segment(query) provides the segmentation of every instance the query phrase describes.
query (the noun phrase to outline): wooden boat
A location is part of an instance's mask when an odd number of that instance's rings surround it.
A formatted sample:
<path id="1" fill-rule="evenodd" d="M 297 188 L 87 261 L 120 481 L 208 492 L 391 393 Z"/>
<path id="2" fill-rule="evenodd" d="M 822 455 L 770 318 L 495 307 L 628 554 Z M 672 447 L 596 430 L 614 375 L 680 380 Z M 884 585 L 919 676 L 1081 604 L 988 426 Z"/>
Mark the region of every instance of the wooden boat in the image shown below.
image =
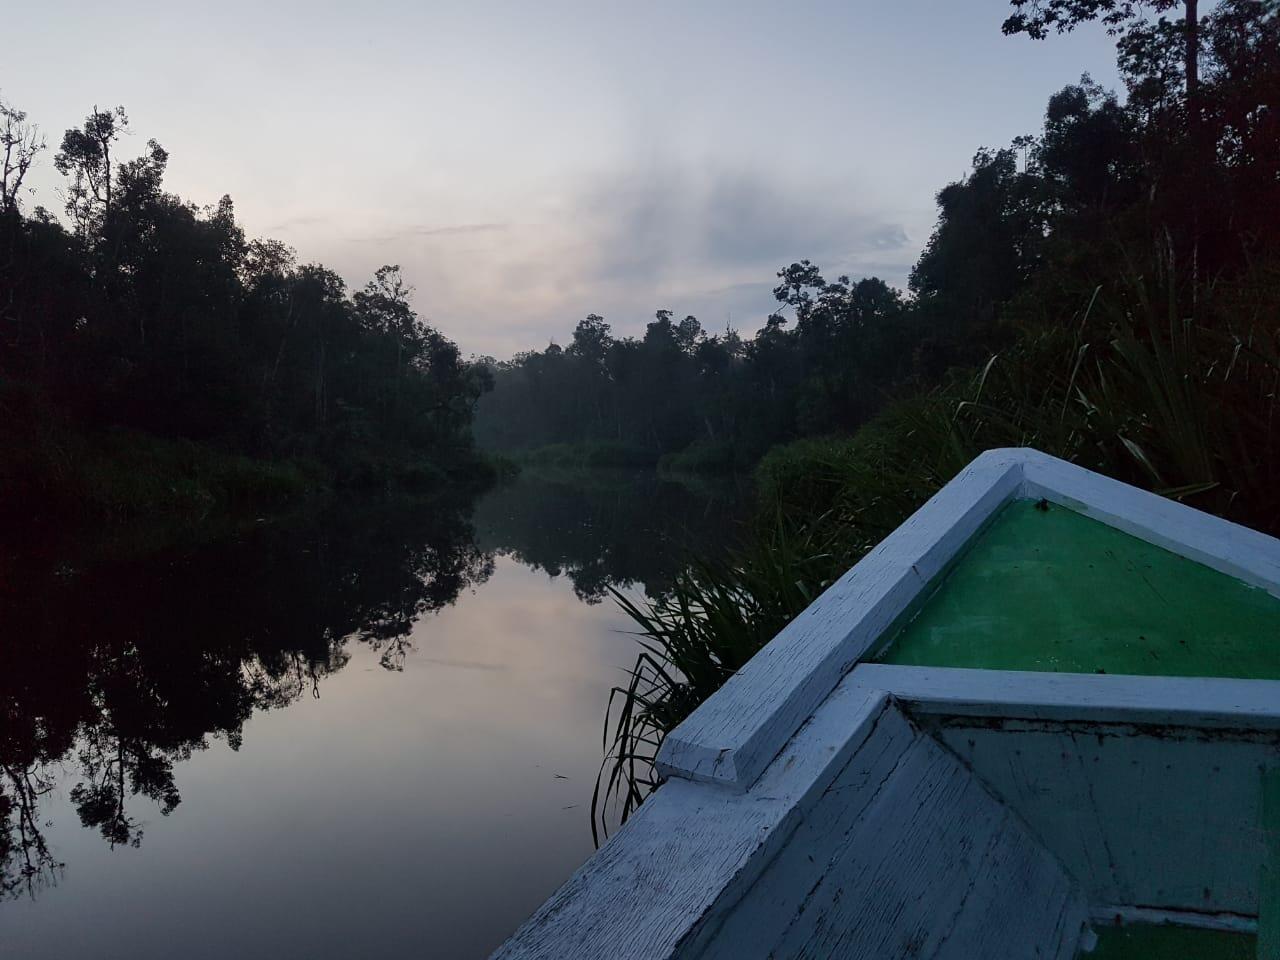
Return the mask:
<path id="1" fill-rule="evenodd" d="M 1018 448 L 984 453 L 800 615 L 666 739 L 657 762 L 666 781 L 616 834 L 494 954 L 499 958 L 929 958 L 955 960 L 1097 957 L 1251 957 L 1280 958 L 1280 541 L 1039 453 Z"/>

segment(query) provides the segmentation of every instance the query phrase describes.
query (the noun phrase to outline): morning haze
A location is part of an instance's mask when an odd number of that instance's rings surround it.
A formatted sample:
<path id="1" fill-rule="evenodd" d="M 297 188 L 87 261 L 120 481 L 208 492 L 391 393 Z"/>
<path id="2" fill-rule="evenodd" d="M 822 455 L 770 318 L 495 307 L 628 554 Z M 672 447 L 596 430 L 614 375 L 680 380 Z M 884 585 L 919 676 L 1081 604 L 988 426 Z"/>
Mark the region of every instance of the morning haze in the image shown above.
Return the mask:
<path id="1" fill-rule="evenodd" d="M 118 960 L 437 958 L 441 960 L 796 960 L 799 956 L 920 960 L 1280 958 L 1280 584 L 1280 0 L 985 0 L 981 2 L 315 3 L 121 3 L 6 9 L 0 70 L 0 957 Z"/>
<path id="2" fill-rule="evenodd" d="M 415 306 L 465 351 L 502 357 L 559 337 L 587 312 L 603 313 L 620 333 L 639 333 L 657 307 L 698 315 L 708 329 L 758 327 L 772 307 L 774 272 L 790 261 L 807 256 L 833 274 L 876 275 L 901 288 L 934 222 L 933 192 L 964 173 L 977 146 L 1000 146 L 1038 126 L 1048 94 L 1088 72 L 1106 85 L 1116 85 L 1112 44 L 1100 29 L 1084 30 L 1045 45 L 1001 36 L 1002 1 L 901 3 L 691 4 L 467 3 L 124 5 L 24 5 L 7 13 L 10 36 L 1 92 L 43 126 L 53 144 L 93 106 L 126 105 L 137 145 L 154 136 L 171 152 L 166 189 L 203 204 L 229 193 L 248 235 L 276 237 L 360 287 L 382 263 L 399 263 L 417 291 Z M 56 210 L 59 179 L 46 156 L 31 178 L 44 205 Z M 78 63 L 76 71 L 46 70 L 49 49 Z"/>

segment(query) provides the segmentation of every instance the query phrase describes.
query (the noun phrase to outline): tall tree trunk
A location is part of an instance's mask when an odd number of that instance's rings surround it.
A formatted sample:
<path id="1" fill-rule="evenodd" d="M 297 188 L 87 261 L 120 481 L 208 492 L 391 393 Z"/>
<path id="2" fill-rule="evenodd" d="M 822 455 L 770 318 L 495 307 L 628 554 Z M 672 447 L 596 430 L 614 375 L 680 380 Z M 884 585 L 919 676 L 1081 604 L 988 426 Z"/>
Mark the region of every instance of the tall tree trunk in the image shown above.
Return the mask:
<path id="1" fill-rule="evenodd" d="M 323 428 L 325 419 L 324 384 L 324 368 L 326 348 L 326 342 L 322 339 L 319 344 L 317 355 L 317 360 L 314 392 L 315 422 L 317 429 Z"/>
<path id="2" fill-rule="evenodd" d="M 1196 168 L 1192 174 L 1197 180 L 1208 174 L 1214 158 L 1205 139 L 1199 92 L 1199 74 L 1198 63 L 1200 39 L 1199 34 L 1198 0 L 1185 0 L 1185 88 L 1187 119 L 1187 133 L 1190 144 L 1192 161 Z M 1198 305 L 1200 212 L 1203 199 L 1201 190 L 1193 190 L 1191 200 L 1192 218 L 1191 273 L 1192 286 L 1191 290 L 1193 314 Z"/>
<path id="3" fill-rule="evenodd" d="M 1198 64 L 1199 42 L 1198 0 L 1186 0 L 1185 9 L 1185 72 L 1186 92 L 1189 110 L 1198 96 L 1199 77 Z"/>

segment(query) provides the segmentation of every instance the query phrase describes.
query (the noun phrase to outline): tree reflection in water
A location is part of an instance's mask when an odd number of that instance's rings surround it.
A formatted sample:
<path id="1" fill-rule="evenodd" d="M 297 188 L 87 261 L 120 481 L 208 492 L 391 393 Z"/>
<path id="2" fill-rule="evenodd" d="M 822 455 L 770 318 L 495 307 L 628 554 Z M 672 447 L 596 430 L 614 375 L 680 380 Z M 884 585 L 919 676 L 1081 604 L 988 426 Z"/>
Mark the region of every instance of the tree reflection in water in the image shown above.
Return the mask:
<path id="1" fill-rule="evenodd" d="M 349 643 L 364 643 L 378 651 L 384 668 L 401 669 L 414 620 L 451 603 L 461 590 L 488 578 L 493 560 L 476 546 L 467 505 L 388 501 L 355 509 L 337 507 L 304 523 L 281 527 L 262 523 L 243 534 L 191 549 L 171 549 L 134 559 L 67 563 L 62 550 L 8 547 L 0 566 L 0 896 L 33 895 L 56 880 L 61 866 L 43 837 L 39 802 L 61 779 L 73 783 L 69 796 L 84 826 L 98 831 L 109 844 L 138 846 L 143 837 L 139 821 L 128 812 L 130 798 L 144 797 L 166 816 L 182 801 L 173 766 L 219 738 L 238 750 L 245 721 L 256 711 L 283 707 L 305 695 L 319 697 L 321 680 L 347 664 Z"/>
<path id="2" fill-rule="evenodd" d="M 567 575 L 579 599 L 591 605 L 606 598 L 609 588 L 638 584 L 652 596 L 668 589 L 679 566 L 690 556 L 710 556 L 739 539 L 739 511 L 745 492 L 741 479 L 667 480 L 651 472 L 546 470 L 528 469 L 514 482 L 494 491 L 477 506 L 475 525 L 481 545 L 554 576 Z"/>
<path id="3" fill-rule="evenodd" d="M 155 550 L 113 542 L 74 549 L 64 544 L 0 545 L 0 898 L 34 894 L 58 880 L 61 865 L 42 834 L 41 799 L 63 783 L 81 821 L 111 845 L 139 846 L 144 836 L 134 808 L 169 814 L 182 802 L 175 766 L 217 739 L 238 750 L 245 722 L 256 711 L 276 709 L 321 693 L 322 681 L 348 664 L 353 644 L 368 645 L 386 670 L 403 670 L 413 624 L 489 578 L 498 553 L 555 576 L 566 574 L 580 600 L 599 603 L 610 586 L 640 585 L 651 594 L 664 590 L 688 549 L 702 554 L 733 539 L 739 490 L 729 486 L 690 488 L 647 474 L 540 474 L 532 471 L 472 504 L 393 500 L 335 507 L 292 524 L 260 524 L 201 546 Z"/>

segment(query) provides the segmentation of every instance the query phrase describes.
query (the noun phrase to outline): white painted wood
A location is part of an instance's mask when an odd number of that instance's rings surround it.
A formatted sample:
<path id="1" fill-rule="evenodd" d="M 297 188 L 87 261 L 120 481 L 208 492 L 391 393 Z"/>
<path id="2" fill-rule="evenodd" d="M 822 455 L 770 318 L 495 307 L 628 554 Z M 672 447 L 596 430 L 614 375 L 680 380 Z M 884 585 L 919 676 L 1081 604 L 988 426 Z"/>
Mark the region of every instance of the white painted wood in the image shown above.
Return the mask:
<path id="1" fill-rule="evenodd" d="M 834 691 L 751 792 L 742 794 L 677 779 L 660 787 L 641 807 L 634 817 L 555 893 L 496 953 L 495 960 L 562 960 L 652 960 L 680 956 L 704 924 L 714 922 L 749 888 L 764 865 L 777 854 L 807 811 L 873 731 L 890 703 L 883 694 L 850 679 Z"/>
<path id="2" fill-rule="evenodd" d="M 1115 480 L 1028 448 L 1019 452 L 1024 481 L 1019 496 L 1036 499 L 1045 498 L 1150 543 L 1186 557 L 1280 597 L 1280 540 L 1158 495 Z"/>
<path id="3" fill-rule="evenodd" d="M 1257 915 L 1262 843 L 1260 770 L 1280 760 L 1280 681 L 1055 674 L 863 664 L 850 675 L 868 686 L 881 688 L 960 757 L 1085 888 L 1092 902 L 1177 912 L 1192 920 L 1212 914 Z"/>
<path id="4" fill-rule="evenodd" d="M 1062 869 L 950 753 L 909 723 L 888 697 L 850 676 L 837 688 L 749 791 L 741 794 L 704 783 L 676 780 L 663 785 L 628 823 L 493 956 L 504 959 L 557 958 L 616 960 L 825 956 L 957 960 L 978 956 L 1016 960 L 1031 955 L 1071 958 L 1085 919 L 1085 903 Z"/>
<path id="5" fill-rule="evenodd" d="M 1012 722 L 996 727 L 939 726 L 935 733 L 1025 822 L 1031 832 L 1085 888 L 1091 902 L 1129 905 L 1149 909 L 1257 916 L 1263 843 L 1259 803 L 1260 765 L 1276 755 L 1276 745 L 1242 740 L 1231 741 L 1165 732 L 1158 736 L 1133 732 L 1140 727 Z"/>
<path id="6" fill-rule="evenodd" d="M 1247 679 L 1079 674 L 907 666 L 869 663 L 858 665 L 853 674 L 867 686 L 882 689 L 907 705 L 912 713 L 1083 722 L 1139 724 L 1268 731 L 1280 731 L 1280 681 Z"/>
<path id="7" fill-rule="evenodd" d="M 1280 596 L 1280 542 L 1029 450 L 995 450 L 981 456 L 799 616 L 667 739 L 658 757 L 659 772 L 671 780 L 494 955 L 503 960 L 574 957 L 631 960 L 704 957 L 1069 957 L 1089 940 L 1081 889 L 1099 909 L 1247 924 L 1257 907 L 1257 770 L 1280 761 L 1280 684 L 1274 681 L 1049 674 L 856 664 L 883 642 L 883 632 L 928 589 L 1005 502 L 1016 497 L 1043 497 Z"/>
<path id="8" fill-rule="evenodd" d="M 1191 927 L 1235 933 L 1256 934 L 1258 930 L 1258 920 L 1254 918 L 1225 913 L 1190 913 L 1183 911 L 1144 909 L 1121 905 L 1104 905 L 1093 906 L 1090 910 L 1090 919 L 1096 926 L 1101 927 L 1111 924 L 1132 925 L 1169 925 Z"/>
<path id="9" fill-rule="evenodd" d="M 837 957 L 859 960 L 929 957 L 935 960 L 1073 958 L 1086 920 L 1086 902 L 1058 862 L 1033 839 L 1018 820 L 931 737 L 913 728 L 900 713 L 891 710 L 795 831 L 785 847 L 719 925 L 706 927 L 698 957 L 706 959 Z"/>
<path id="10" fill-rule="evenodd" d="M 665 739 L 656 764 L 660 775 L 722 783 L 740 790 L 748 787 L 822 698 L 856 662 L 876 649 L 886 628 L 921 595 L 1001 506 L 1013 497 L 1046 498 L 1144 540 L 1280 596 L 1280 541 L 1027 448 L 991 450 L 981 455 L 774 638 L 720 690 Z"/>
<path id="11" fill-rule="evenodd" d="M 721 783 L 745 791 L 845 673 L 879 641 L 882 633 L 1021 486 L 1021 451 L 1000 450 L 984 453 L 816 600 L 666 738 L 657 758 L 660 775 Z"/>

